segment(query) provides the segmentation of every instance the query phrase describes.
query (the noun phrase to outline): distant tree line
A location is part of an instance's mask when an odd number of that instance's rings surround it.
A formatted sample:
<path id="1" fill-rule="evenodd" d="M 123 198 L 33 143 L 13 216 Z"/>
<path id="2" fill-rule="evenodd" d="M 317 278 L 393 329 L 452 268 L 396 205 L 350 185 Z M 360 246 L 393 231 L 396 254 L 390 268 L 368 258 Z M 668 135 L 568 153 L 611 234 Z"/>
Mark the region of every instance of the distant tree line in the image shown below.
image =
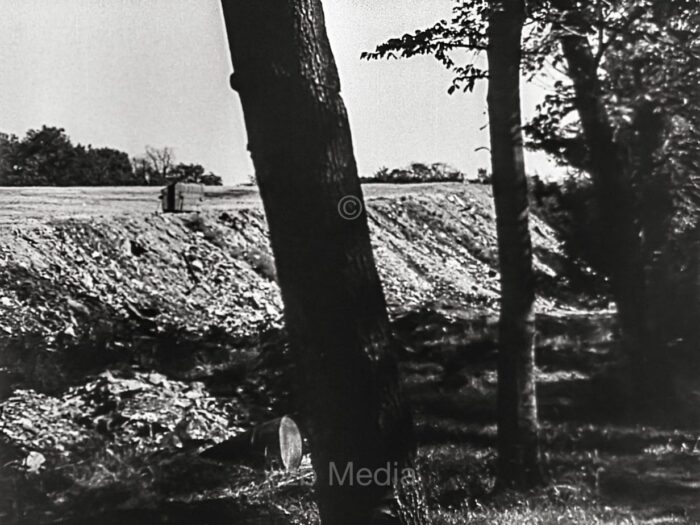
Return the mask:
<path id="1" fill-rule="evenodd" d="M 172 149 L 147 147 L 144 155 L 131 159 L 127 153 L 113 148 L 103 147 L 96 148 L 73 143 L 62 128 L 43 126 L 40 130 L 30 129 L 22 139 L 13 135 L 0 138 L 0 186 L 80 186 L 163 185 L 176 181 L 192 182 L 208 185 L 222 185 L 222 177 L 207 171 L 200 164 L 177 163 Z"/>
<path id="2" fill-rule="evenodd" d="M 364 183 L 370 182 L 381 183 L 416 183 L 439 182 L 464 182 L 465 178 L 465 174 L 459 170 L 445 163 L 434 163 L 429 165 L 422 163 L 414 162 L 404 168 L 398 168 L 390 169 L 384 166 L 378 170 L 370 177 L 364 177 L 360 180 Z"/>

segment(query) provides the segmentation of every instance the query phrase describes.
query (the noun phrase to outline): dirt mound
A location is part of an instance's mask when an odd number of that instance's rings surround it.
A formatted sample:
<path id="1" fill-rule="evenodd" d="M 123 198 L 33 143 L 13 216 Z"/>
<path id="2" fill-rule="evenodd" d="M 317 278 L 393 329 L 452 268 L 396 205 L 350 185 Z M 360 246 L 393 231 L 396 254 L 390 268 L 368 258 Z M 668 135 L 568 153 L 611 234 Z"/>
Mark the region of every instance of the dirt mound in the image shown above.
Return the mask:
<path id="1" fill-rule="evenodd" d="M 199 332 L 214 328 L 239 336 L 255 333 L 262 327 L 280 322 L 281 306 L 263 213 L 256 205 L 225 212 L 220 204 L 195 216 L 137 212 L 104 217 L 55 219 L 17 225 L 0 235 L 0 347 L 12 338 L 39 335 L 49 349 L 57 342 L 99 329 L 99 323 L 121 318 Z M 395 311 L 443 301 L 494 311 L 498 297 L 496 231 L 489 188 L 466 184 L 369 190 L 368 204 L 373 243 L 389 306 Z M 532 228 L 536 268 L 540 281 L 556 281 L 565 261 L 558 241 L 549 227 L 534 217 Z M 554 308 L 556 299 L 543 293 L 539 298 L 540 308 Z"/>

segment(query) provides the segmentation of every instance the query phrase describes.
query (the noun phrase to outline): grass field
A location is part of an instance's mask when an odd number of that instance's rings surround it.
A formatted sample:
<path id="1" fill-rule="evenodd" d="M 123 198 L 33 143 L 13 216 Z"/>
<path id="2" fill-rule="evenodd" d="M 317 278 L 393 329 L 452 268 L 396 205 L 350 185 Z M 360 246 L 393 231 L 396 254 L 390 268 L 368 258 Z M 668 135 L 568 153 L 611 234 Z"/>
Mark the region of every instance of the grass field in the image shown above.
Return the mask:
<path id="1" fill-rule="evenodd" d="M 8 187 L 0 188 L 0 225 L 18 224 L 27 221 L 39 221 L 58 218 L 77 217 L 85 218 L 132 213 L 152 213 L 160 210 L 160 187 L 124 187 Z M 256 186 L 238 186 L 206 187 L 204 210 L 228 210 L 262 206 Z M 451 191 L 450 188 L 461 188 L 470 186 L 460 183 L 429 184 L 371 184 L 363 185 L 363 191 L 366 198 L 388 197 L 401 194 Z M 484 185 L 475 185 L 478 189 L 477 193 L 483 193 Z"/>
<path id="2" fill-rule="evenodd" d="M 160 187 L 30 187 L 4 188 L 0 189 L 0 224 L 15 224 L 24 220 L 37 221 L 55 218 L 105 216 L 128 213 L 141 212 L 150 213 L 160 210 Z M 209 187 L 206 191 L 206 208 L 226 208 L 256 205 L 260 203 L 257 191 L 254 187 L 239 186 L 241 187 Z"/>

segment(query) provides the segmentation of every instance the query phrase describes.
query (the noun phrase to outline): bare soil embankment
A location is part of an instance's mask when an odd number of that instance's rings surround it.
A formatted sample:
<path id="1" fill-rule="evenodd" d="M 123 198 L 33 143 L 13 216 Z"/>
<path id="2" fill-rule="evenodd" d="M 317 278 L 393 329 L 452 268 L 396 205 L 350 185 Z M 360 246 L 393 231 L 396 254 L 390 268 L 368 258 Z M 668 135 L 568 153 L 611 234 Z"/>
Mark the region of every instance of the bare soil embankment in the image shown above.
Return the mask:
<path id="1" fill-rule="evenodd" d="M 109 189 L 101 199 L 97 189 L 28 189 L 3 192 L 0 240 L 0 339 L 29 333 L 42 334 L 48 341 L 85 330 L 84 318 L 145 317 L 159 323 L 201 332 L 213 326 L 235 334 L 249 333 L 279 317 L 281 307 L 263 215 L 256 192 L 249 189 L 219 189 L 209 194 L 203 213 L 166 215 L 156 212 L 157 193 L 150 189 Z M 373 244 L 389 306 L 396 311 L 442 300 L 492 312 L 499 298 L 495 223 L 489 187 L 473 184 L 367 187 L 366 191 Z M 564 307 L 559 289 L 550 285 L 566 278 L 560 275 L 565 263 L 560 244 L 549 226 L 535 218 L 532 225 L 536 268 L 541 286 L 540 308 Z"/>

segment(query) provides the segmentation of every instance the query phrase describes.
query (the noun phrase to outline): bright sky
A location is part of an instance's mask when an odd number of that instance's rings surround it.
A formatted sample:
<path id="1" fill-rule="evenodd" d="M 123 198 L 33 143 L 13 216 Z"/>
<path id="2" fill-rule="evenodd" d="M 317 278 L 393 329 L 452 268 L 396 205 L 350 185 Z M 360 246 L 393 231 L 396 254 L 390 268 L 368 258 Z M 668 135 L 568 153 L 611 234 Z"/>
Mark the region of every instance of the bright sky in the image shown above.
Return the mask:
<path id="1" fill-rule="evenodd" d="M 223 176 L 226 183 L 243 182 L 253 170 L 246 148 L 245 132 L 239 101 L 228 83 L 231 66 L 218 0 L 0 0 L 0 131 L 23 135 L 27 129 L 47 124 L 65 128 L 74 142 L 119 148 L 137 156 L 148 145 L 173 147 L 179 161 L 196 162 Z M 350 117 L 360 174 L 368 175 L 381 166 L 396 167 L 413 161 L 448 162 L 471 174 L 489 165 L 488 152 L 474 150 L 488 145 L 484 82 L 472 94 L 447 96 L 450 77 L 432 58 L 424 57 L 406 61 L 368 62 L 359 60 L 360 52 L 371 49 L 383 39 L 433 23 L 449 14 L 452 0 L 324 0 L 328 30 L 340 73 L 343 93 Z M 542 155 L 528 155 L 528 171 L 546 175 L 554 170 Z M 538 88 L 525 87 L 523 107 L 528 116 L 542 93 Z"/>

